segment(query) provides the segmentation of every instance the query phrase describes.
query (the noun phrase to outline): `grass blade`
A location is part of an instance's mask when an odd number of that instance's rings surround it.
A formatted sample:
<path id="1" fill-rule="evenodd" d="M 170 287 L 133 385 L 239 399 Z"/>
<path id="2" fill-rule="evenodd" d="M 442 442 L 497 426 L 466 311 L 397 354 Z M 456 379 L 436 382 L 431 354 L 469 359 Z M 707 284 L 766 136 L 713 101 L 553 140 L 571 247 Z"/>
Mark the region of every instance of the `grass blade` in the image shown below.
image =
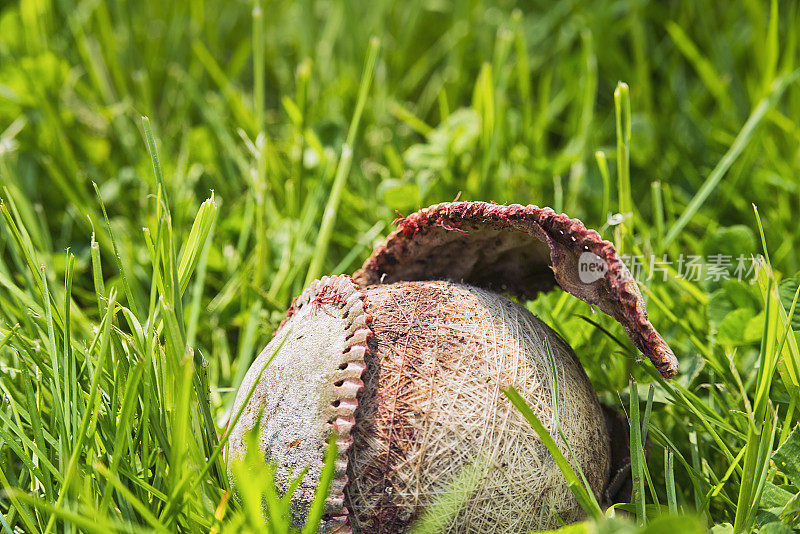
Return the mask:
<path id="1" fill-rule="evenodd" d="M 501 390 L 528 422 L 539 437 L 554 459 L 559 468 L 564 475 L 570 489 L 586 513 L 596 519 L 603 518 L 603 513 L 593 494 L 584 487 L 570 464 L 558 448 L 552 437 L 530 407 L 516 390 L 512 388 Z"/>
<path id="2" fill-rule="evenodd" d="M 682 214 L 669 230 L 664 240 L 664 247 L 669 246 L 694 217 L 713 191 L 719 184 L 727 172 L 753 138 L 756 130 L 767 113 L 777 105 L 786 89 L 800 77 L 800 68 L 792 72 L 779 76 L 772 84 L 771 92 L 759 102 L 750 115 L 728 150 L 708 176 L 706 180 L 692 198 Z"/>
<path id="3" fill-rule="evenodd" d="M 304 285 L 308 285 L 311 281 L 319 277 L 326 257 L 343 190 L 351 167 L 353 155 L 353 149 L 362 114 L 371 85 L 380 44 L 379 39 L 373 38 L 370 42 L 367 52 L 366 60 L 354 113 L 350 125 L 345 143 L 342 148 L 339 162 L 329 198 L 326 206 Z"/>
<path id="4" fill-rule="evenodd" d="M 631 463 L 631 471 L 633 482 L 633 491 L 632 498 L 636 507 L 636 515 L 637 523 L 644 526 L 647 522 L 645 502 L 644 481 L 644 453 L 639 414 L 639 409 L 638 390 L 636 381 L 632 379 L 630 383 L 630 441 Z"/>

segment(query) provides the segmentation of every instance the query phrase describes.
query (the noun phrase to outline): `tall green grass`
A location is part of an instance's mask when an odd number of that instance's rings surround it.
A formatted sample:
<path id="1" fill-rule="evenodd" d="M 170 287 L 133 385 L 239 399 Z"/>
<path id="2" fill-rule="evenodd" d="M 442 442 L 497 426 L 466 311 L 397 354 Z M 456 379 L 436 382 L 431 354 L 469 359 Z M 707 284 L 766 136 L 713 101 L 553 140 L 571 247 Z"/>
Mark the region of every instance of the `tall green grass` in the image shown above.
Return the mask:
<path id="1" fill-rule="evenodd" d="M 25 0 L 0 7 L 0 486 L 0 529 L 31 531 L 215 531 L 261 528 L 260 498 L 275 498 L 269 486 L 254 486 L 240 502 L 230 496 L 221 443 L 237 385 L 292 300 L 313 276 L 356 269 L 399 213 L 453 198 L 548 205 L 580 218 L 631 256 L 674 260 L 641 286 L 651 318 L 682 361 L 679 378 L 666 382 L 637 353 L 617 323 L 560 291 L 540 297 L 529 307 L 562 334 L 579 355 L 603 401 L 626 410 L 632 422 L 634 498 L 606 513 L 631 517 L 570 527 L 575 531 L 622 532 L 664 526 L 739 532 L 798 525 L 797 425 L 800 378 L 797 301 L 800 189 L 798 2 L 672 3 L 629 1 L 507 3 L 484 0 L 453 4 L 422 0 L 406 2 L 113 2 Z M 744 282 L 680 277 L 679 256 L 764 256 Z M 270 523 L 277 532 L 289 527 L 279 518 Z"/>

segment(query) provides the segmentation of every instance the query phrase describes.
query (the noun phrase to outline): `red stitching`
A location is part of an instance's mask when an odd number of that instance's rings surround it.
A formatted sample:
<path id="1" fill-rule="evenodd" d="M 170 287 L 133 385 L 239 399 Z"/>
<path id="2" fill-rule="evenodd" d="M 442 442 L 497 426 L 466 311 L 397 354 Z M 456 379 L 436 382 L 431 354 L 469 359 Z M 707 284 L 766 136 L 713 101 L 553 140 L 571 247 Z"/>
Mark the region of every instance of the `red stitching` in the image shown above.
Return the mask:
<path id="1" fill-rule="evenodd" d="M 333 317 L 333 315 L 321 305 L 328 304 L 343 304 L 345 301 L 340 293 L 335 292 L 331 286 L 324 286 L 320 292 L 311 302 L 311 314 L 315 315 L 318 310 L 321 306 L 325 313 Z"/>

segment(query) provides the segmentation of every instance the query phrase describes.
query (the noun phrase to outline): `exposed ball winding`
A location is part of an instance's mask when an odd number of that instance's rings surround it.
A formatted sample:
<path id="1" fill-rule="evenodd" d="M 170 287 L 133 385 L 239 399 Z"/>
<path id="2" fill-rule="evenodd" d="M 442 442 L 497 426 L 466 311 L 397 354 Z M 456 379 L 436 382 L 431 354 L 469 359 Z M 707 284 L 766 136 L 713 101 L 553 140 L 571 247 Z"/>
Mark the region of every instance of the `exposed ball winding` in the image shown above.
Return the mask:
<path id="1" fill-rule="evenodd" d="M 372 318 L 373 336 L 353 431 L 354 444 L 349 453 L 349 483 L 345 491 L 352 525 L 356 532 L 403 532 L 448 486 L 459 472 L 472 462 L 480 476 L 455 518 L 442 525 L 449 532 L 525 532 L 558 526 L 553 510 L 568 523 L 584 516 L 553 459 L 531 427 L 500 391 L 513 385 L 528 402 L 550 433 L 556 437 L 552 369 L 546 343 L 551 347 L 557 378 L 558 416 L 565 436 L 598 499 L 609 470 L 609 438 L 596 394 L 573 351 L 556 333 L 523 307 L 498 294 L 472 286 L 436 281 L 432 282 L 403 282 L 366 288 L 366 309 Z M 564 454 L 569 457 L 565 444 L 555 437 Z"/>

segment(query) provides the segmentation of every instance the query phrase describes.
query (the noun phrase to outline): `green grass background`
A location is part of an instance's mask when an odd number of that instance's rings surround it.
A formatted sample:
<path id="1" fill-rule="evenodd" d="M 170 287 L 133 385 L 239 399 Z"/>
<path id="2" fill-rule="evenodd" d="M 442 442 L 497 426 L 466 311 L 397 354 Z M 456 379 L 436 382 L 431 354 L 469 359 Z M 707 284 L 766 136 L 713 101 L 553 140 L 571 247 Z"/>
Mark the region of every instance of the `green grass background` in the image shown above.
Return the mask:
<path id="1" fill-rule="evenodd" d="M 580 532 L 648 528 L 781 532 L 799 522 L 798 412 L 800 357 L 793 303 L 797 290 L 800 196 L 800 67 L 798 2 L 536 1 L 518 5 L 507 1 L 310 2 L 160 1 L 24 0 L 0 6 L 0 485 L 0 527 L 4 531 L 209 531 L 269 528 L 285 532 L 284 508 L 264 476 L 239 504 L 229 496 L 219 442 L 238 383 L 292 300 L 313 277 L 354 271 L 401 213 L 455 198 L 552 206 L 584 221 L 628 254 L 677 257 L 769 254 L 755 281 L 682 280 L 676 262 L 664 277 L 641 281 L 652 321 L 682 362 L 678 379 L 664 384 L 639 356 L 617 323 L 560 291 L 539 298 L 529 306 L 573 345 L 604 402 L 639 410 L 650 453 L 635 455 L 631 521 L 579 525 Z M 260 493 L 266 492 L 273 514 L 262 519 Z M 623 213 L 621 225 L 608 220 Z"/>

